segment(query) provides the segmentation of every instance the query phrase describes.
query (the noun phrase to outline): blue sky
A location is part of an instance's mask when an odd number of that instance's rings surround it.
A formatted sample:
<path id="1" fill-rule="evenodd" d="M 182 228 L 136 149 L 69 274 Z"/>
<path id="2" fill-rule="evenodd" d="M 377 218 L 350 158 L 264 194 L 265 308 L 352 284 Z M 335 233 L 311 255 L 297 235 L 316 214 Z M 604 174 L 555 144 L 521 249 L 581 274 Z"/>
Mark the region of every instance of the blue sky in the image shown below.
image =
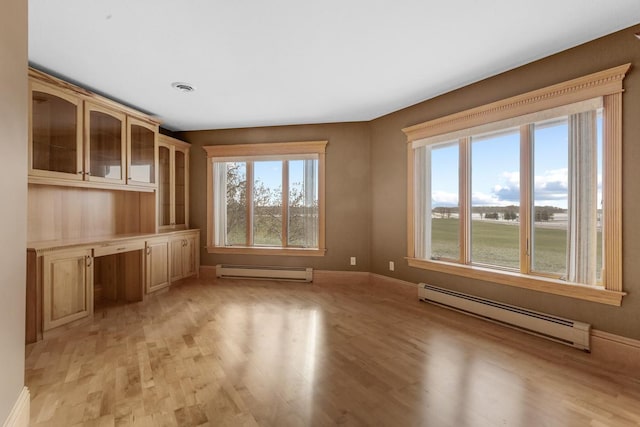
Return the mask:
<path id="1" fill-rule="evenodd" d="M 472 144 L 472 205 L 477 206 L 496 206 L 519 205 L 519 132 L 517 128 L 510 132 L 483 138 L 474 138 Z M 546 205 L 567 208 L 568 144 L 567 122 L 549 126 L 540 126 L 535 132 L 534 174 L 535 178 L 534 197 L 536 205 L 542 206 Z M 432 192 L 433 206 L 458 206 L 458 148 L 456 144 L 435 146 L 432 152 Z M 599 143 L 598 185 L 600 189 L 601 161 L 601 143 Z M 598 133 L 600 142 L 601 128 L 601 120 L 598 120 Z M 599 191 L 599 206 L 601 196 Z"/>

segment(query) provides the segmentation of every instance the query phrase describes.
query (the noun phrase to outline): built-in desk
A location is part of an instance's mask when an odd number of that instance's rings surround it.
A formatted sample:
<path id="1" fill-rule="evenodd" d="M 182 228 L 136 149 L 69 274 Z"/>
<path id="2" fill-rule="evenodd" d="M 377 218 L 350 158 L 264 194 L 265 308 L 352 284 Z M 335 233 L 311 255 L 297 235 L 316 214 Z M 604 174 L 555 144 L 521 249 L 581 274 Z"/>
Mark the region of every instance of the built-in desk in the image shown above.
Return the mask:
<path id="1" fill-rule="evenodd" d="M 198 275 L 199 267 L 199 230 L 182 230 L 155 234 L 133 234 L 61 241 L 32 242 L 27 244 L 27 290 L 26 313 L 26 341 L 30 343 L 42 339 L 46 333 L 62 326 L 67 326 L 92 316 L 95 304 L 106 303 L 129 303 L 143 300 L 145 295 L 169 287 L 171 283 L 183 278 Z"/>

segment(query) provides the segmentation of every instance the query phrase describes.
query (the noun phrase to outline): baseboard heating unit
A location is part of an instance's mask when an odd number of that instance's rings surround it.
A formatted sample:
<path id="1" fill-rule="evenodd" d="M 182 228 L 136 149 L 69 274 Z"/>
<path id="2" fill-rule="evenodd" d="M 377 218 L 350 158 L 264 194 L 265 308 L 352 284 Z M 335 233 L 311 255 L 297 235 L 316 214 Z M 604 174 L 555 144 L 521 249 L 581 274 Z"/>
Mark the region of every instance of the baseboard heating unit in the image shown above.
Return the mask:
<path id="1" fill-rule="evenodd" d="M 313 277 L 313 268 L 297 267 L 258 266 L 236 265 L 217 264 L 216 269 L 216 276 L 220 278 L 262 279 L 281 280 L 288 281 L 311 282 Z"/>
<path id="2" fill-rule="evenodd" d="M 433 303 L 491 321 L 495 322 L 555 341 L 575 347 L 586 351 L 590 351 L 590 331 L 591 325 L 546 314 L 454 291 L 426 284 L 419 283 L 419 298 L 424 301 Z"/>

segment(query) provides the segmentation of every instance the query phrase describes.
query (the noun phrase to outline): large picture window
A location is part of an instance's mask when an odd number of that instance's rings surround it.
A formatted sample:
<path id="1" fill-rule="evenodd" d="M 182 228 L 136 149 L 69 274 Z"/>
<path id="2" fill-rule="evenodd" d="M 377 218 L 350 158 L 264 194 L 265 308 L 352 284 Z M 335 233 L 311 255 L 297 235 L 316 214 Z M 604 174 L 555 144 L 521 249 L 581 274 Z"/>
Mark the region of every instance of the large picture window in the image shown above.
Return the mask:
<path id="1" fill-rule="evenodd" d="M 209 217 L 210 231 L 208 241 L 209 252 L 226 253 L 324 255 L 324 154 L 326 141 L 315 142 L 206 146 L 209 162 Z"/>
<path id="2" fill-rule="evenodd" d="M 562 295 L 615 305 L 620 305 L 622 296 L 621 243 L 621 141 L 622 81 L 629 65 L 626 65 L 404 129 L 409 141 L 409 212 L 408 258 L 410 266 L 434 270 Z"/>

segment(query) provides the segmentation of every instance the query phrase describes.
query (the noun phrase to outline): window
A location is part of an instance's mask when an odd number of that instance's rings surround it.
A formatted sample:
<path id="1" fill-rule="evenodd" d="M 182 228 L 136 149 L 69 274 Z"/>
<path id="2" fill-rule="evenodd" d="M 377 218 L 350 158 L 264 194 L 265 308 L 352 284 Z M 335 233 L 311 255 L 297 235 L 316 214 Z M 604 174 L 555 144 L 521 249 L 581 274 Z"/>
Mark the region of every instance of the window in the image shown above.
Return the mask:
<path id="1" fill-rule="evenodd" d="M 326 141 L 313 142 L 228 145 L 210 146 L 204 147 L 208 155 L 208 214 L 209 218 L 208 251 L 214 253 L 224 253 L 286 255 L 324 255 L 324 162 Z"/>
<path id="2" fill-rule="evenodd" d="M 629 65 L 619 67 L 404 129 L 409 143 L 408 257 L 410 266 L 461 275 L 489 281 L 620 306 L 622 297 L 621 244 L 621 141 L 622 81 Z"/>

